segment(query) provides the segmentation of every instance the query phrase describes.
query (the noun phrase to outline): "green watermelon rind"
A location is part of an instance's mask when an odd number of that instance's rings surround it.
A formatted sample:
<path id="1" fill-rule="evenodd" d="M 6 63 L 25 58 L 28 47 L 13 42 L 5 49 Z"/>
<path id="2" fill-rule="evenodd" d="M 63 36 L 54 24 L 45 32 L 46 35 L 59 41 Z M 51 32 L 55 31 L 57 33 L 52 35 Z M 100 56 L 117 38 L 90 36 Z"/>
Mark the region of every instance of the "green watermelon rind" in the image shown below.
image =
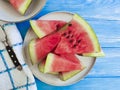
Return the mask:
<path id="1" fill-rule="evenodd" d="M 45 65 L 42 64 L 42 62 L 38 64 L 38 68 L 40 72 L 44 73 L 44 69 Z M 51 74 L 56 75 L 60 73 L 56 72 L 49 72 L 49 74 Z"/>
<path id="2" fill-rule="evenodd" d="M 43 66 L 40 62 L 38 65 L 38 67 L 39 71 L 43 73 L 44 73 L 44 64 Z M 57 72 L 49 72 L 49 74 L 56 75 L 60 74 Z"/>
<path id="3" fill-rule="evenodd" d="M 51 66 L 54 59 L 54 55 L 51 53 L 50 52 L 47 56 L 45 65 L 44 69 L 44 73 L 48 73 L 51 72 Z"/>
<path id="4" fill-rule="evenodd" d="M 44 73 L 44 65 L 41 63 L 39 63 L 38 66 L 39 71 L 43 73 Z"/>
<path id="5" fill-rule="evenodd" d="M 45 33 L 41 31 L 43 30 L 38 26 L 37 25 L 36 21 L 34 20 L 30 20 L 30 24 L 33 30 L 38 37 L 41 38 L 45 36 Z"/>
<path id="6" fill-rule="evenodd" d="M 82 54 L 83 56 L 90 57 L 104 57 L 105 55 L 103 51 L 96 53 L 86 53 Z"/>
<path id="7" fill-rule="evenodd" d="M 83 66 L 81 70 L 75 70 L 64 73 L 64 75 L 60 74 L 59 75 L 60 79 L 64 81 L 65 81 L 73 77 L 82 71 L 87 67 Z"/>
<path id="8" fill-rule="evenodd" d="M 65 81 L 69 79 L 74 76 L 80 72 L 80 70 L 73 70 L 75 71 L 71 71 L 66 74 L 62 75 L 63 74 L 59 74 L 60 79 L 63 81 Z M 68 73 L 71 73 L 69 76 Z"/>
<path id="9" fill-rule="evenodd" d="M 31 40 L 29 44 L 28 50 L 29 50 L 30 57 L 32 64 L 33 64 L 37 63 L 37 59 L 36 56 L 37 58 L 35 51 L 35 47 L 34 49 L 35 45 L 34 47 L 35 43 L 35 40 Z"/>
<path id="10" fill-rule="evenodd" d="M 98 39 L 95 33 L 90 25 L 81 17 L 77 14 L 74 14 L 73 19 L 74 20 L 83 26 L 91 39 L 94 46 L 95 52 L 95 53 L 100 52 L 101 52 L 100 43 L 99 45 Z M 91 55 L 92 57 L 92 52 Z M 83 55 L 84 55 L 84 54 L 83 53 Z"/>
<path id="11" fill-rule="evenodd" d="M 25 0 L 23 4 L 19 7 L 18 11 L 23 15 L 24 15 L 30 5 L 32 1 L 33 0 Z"/>
<path id="12" fill-rule="evenodd" d="M 71 78 L 83 70 L 74 70 L 74 71 L 69 71 L 68 73 L 64 74 L 64 76 L 62 74 L 59 74 L 59 76 L 62 81 L 65 81 Z M 69 74 L 68 74 L 69 73 Z"/>

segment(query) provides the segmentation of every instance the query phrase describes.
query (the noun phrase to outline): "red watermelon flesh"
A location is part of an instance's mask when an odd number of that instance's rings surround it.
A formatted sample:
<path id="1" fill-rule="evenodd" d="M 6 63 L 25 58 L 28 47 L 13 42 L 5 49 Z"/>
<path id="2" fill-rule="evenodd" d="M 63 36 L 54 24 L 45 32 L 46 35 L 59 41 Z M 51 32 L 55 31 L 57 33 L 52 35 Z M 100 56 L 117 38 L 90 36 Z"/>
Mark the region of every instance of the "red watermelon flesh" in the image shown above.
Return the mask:
<path id="1" fill-rule="evenodd" d="M 52 32 L 56 31 L 63 27 L 66 23 L 66 22 L 58 20 L 31 20 L 30 23 L 33 30 L 39 38 L 41 38 L 51 33 Z"/>
<path id="2" fill-rule="evenodd" d="M 32 0 L 9 0 L 9 1 L 14 8 L 20 13 L 23 15 L 28 8 Z"/>
<path id="3" fill-rule="evenodd" d="M 43 61 L 39 63 L 38 67 L 40 72 L 44 73 L 44 69 L 46 61 L 47 60 L 43 60 Z M 56 72 L 49 72 L 49 74 L 51 74 L 56 75 L 60 73 Z"/>
<path id="4" fill-rule="evenodd" d="M 79 64 L 80 62 L 80 60 L 73 54 L 61 54 L 60 56 L 66 59 L 67 60 L 71 61 L 71 62 Z"/>
<path id="5" fill-rule="evenodd" d="M 55 51 L 55 53 L 59 54 L 72 53 L 78 54 L 89 53 L 95 53 L 100 52 L 100 46 L 96 36 L 92 29 L 82 18 L 75 14 L 73 17 L 73 18 L 70 23 L 65 26 L 65 27 L 58 32 L 61 33 L 61 40 L 57 47 Z"/>
<path id="6" fill-rule="evenodd" d="M 53 35 L 49 35 L 45 37 L 40 39 L 38 38 L 31 41 L 29 45 L 29 51 L 31 58 L 33 64 L 40 62 L 41 60 L 47 56 L 47 54 L 53 50 L 54 50 L 54 49 L 57 45 L 59 42 L 61 38 L 62 37 L 58 34 L 51 34 Z"/>
<path id="7" fill-rule="evenodd" d="M 71 78 L 81 71 L 84 70 L 85 67 L 79 59 L 73 54 L 62 54 L 64 55 L 60 55 L 65 58 L 67 59 L 65 60 L 68 60 L 74 63 L 79 63 L 81 67 L 81 69 L 77 70 L 66 71 L 60 72 L 59 71 L 59 75 L 60 79 L 64 81 L 70 79 Z"/>
<path id="8" fill-rule="evenodd" d="M 51 53 L 49 53 L 46 60 L 44 71 L 45 73 L 54 72 L 58 72 L 67 71 L 76 70 L 80 70 L 81 69 L 81 65 L 79 63 L 75 63 L 68 60 L 67 59 L 55 54 Z"/>

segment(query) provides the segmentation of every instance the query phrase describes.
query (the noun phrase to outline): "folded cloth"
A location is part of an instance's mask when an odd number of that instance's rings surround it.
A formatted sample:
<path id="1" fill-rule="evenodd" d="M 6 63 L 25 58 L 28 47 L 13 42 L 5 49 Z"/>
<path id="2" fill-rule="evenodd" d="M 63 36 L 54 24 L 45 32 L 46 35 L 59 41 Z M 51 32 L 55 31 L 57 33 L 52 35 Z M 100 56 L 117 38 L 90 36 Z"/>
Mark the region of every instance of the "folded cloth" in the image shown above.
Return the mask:
<path id="1" fill-rule="evenodd" d="M 28 66 L 25 62 L 24 60 L 22 47 L 23 43 L 23 41 L 19 32 L 15 24 L 13 23 L 8 23 L 10 24 L 5 24 L 2 26 L 6 33 L 8 40 L 9 44 L 13 49 L 19 61 L 23 68 L 23 70 L 21 71 L 17 70 L 12 62 L 12 61 L 9 56 L 7 52 L 3 43 L 1 41 L 0 44 L 0 90 L 17 90 L 15 89 L 20 90 L 37 90 L 35 80 Z"/>

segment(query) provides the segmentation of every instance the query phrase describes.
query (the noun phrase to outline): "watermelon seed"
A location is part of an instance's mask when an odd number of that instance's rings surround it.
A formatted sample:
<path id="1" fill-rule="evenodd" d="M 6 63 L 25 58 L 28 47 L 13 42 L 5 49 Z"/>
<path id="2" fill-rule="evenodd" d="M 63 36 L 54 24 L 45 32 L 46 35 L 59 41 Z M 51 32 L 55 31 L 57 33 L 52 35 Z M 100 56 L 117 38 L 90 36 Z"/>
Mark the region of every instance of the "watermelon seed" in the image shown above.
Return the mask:
<path id="1" fill-rule="evenodd" d="M 68 31 L 68 34 L 71 34 L 71 31 Z"/>
<path id="2" fill-rule="evenodd" d="M 69 35 L 65 38 L 69 38 L 70 36 Z"/>
<path id="3" fill-rule="evenodd" d="M 66 33 L 63 33 L 62 36 L 66 36 Z"/>
<path id="4" fill-rule="evenodd" d="M 81 41 L 82 40 L 78 40 L 77 43 L 80 43 Z"/>
<path id="5" fill-rule="evenodd" d="M 71 22 L 69 25 L 70 26 L 72 26 Z"/>
<path id="6" fill-rule="evenodd" d="M 77 45 L 75 43 L 72 48 L 75 48 Z"/>
<path id="7" fill-rule="evenodd" d="M 74 42 L 73 41 L 73 39 L 69 40 L 70 43 Z"/>
<path id="8" fill-rule="evenodd" d="M 58 23 L 56 26 L 56 30 L 58 30 L 60 27 Z"/>

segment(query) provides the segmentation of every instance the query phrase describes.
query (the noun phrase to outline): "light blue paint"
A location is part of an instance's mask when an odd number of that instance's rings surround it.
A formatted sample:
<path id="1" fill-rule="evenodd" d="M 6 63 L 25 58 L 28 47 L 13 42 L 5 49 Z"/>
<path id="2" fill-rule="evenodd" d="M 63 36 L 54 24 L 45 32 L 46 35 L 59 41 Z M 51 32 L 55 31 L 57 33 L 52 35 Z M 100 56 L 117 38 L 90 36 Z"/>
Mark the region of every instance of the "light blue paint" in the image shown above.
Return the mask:
<path id="1" fill-rule="evenodd" d="M 63 87 L 59 87 L 48 85 L 36 79 L 38 90 L 120 90 L 120 0 L 47 0 L 47 2 L 45 6 L 40 13 L 33 18 L 34 19 L 36 19 L 43 15 L 44 15 L 50 12 L 57 11 L 68 11 L 79 14 L 88 21 L 88 22 L 93 28 L 97 35 L 101 45 L 106 55 L 104 58 L 98 58 L 93 68 L 89 74 L 84 79 L 77 83 L 72 85 Z M 26 22 L 18 23 L 17 22 L 17 27 L 18 27 L 23 38 L 23 40 L 25 36 L 27 31 L 28 30 L 30 25 L 28 21 L 24 21 Z"/>

